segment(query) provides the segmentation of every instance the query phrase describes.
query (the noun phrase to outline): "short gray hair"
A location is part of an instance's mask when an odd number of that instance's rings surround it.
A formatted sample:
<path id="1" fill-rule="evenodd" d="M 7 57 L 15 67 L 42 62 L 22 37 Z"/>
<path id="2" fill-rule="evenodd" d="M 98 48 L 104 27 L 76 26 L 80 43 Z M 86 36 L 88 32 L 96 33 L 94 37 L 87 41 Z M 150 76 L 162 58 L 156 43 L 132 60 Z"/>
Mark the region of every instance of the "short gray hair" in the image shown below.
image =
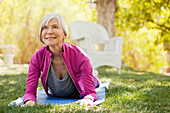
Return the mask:
<path id="1" fill-rule="evenodd" d="M 39 30 L 39 38 L 42 43 L 44 43 L 41 38 L 41 33 L 43 29 L 44 26 L 48 24 L 48 23 L 52 18 L 56 18 L 58 20 L 59 24 L 63 29 L 64 33 L 65 32 L 67 38 L 68 36 L 68 30 L 67 25 L 63 17 L 60 15 L 56 13 L 52 13 L 54 12 L 50 13 L 45 16 L 44 17 L 40 25 Z"/>

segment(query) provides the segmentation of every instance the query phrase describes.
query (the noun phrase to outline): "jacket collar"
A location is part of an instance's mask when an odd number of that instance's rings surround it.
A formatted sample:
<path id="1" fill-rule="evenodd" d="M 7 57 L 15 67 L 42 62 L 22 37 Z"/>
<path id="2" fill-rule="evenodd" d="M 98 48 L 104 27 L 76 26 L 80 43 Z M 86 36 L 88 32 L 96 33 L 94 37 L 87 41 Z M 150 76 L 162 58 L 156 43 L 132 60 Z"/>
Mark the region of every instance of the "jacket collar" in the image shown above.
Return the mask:
<path id="1" fill-rule="evenodd" d="M 53 53 L 50 52 L 48 44 L 47 46 L 46 44 L 45 48 L 47 52 L 50 56 L 53 56 Z M 66 48 L 66 44 L 67 43 L 63 42 L 63 52 L 62 50 L 61 54 L 64 54 L 64 52 Z"/>

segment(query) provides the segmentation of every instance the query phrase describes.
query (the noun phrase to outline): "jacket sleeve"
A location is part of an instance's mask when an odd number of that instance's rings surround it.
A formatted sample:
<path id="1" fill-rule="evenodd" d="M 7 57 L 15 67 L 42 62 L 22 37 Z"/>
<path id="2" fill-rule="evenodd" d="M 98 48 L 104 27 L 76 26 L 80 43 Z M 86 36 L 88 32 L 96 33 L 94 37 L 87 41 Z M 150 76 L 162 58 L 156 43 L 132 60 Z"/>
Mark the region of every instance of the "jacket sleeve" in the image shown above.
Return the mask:
<path id="1" fill-rule="evenodd" d="M 95 87 L 93 79 L 93 75 L 92 73 L 93 69 L 91 65 L 90 61 L 85 55 L 85 58 L 81 59 L 80 69 L 81 71 L 81 77 L 84 87 L 85 93 L 85 97 L 83 98 L 88 98 L 92 100 L 93 101 L 97 100 L 97 95 L 95 89 Z"/>
<path id="2" fill-rule="evenodd" d="M 37 54 L 34 54 L 31 59 L 28 73 L 27 82 L 27 86 L 26 91 L 24 95 L 24 103 L 29 100 L 36 101 L 36 96 L 38 84 L 38 82 L 40 75 L 40 71 L 39 67 L 38 58 Z"/>

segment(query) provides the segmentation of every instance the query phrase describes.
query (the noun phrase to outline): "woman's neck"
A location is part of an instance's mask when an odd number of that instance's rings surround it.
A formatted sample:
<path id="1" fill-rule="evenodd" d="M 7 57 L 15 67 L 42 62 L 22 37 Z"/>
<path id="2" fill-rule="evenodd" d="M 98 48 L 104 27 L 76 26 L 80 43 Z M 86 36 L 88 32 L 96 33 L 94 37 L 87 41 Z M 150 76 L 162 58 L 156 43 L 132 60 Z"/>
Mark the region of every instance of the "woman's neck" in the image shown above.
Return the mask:
<path id="1" fill-rule="evenodd" d="M 54 56 L 58 57 L 56 56 L 60 56 L 60 52 L 61 53 L 63 49 L 63 45 L 56 45 L 52 46 L 49 46 L 49 50 L 54 54 Z"/>

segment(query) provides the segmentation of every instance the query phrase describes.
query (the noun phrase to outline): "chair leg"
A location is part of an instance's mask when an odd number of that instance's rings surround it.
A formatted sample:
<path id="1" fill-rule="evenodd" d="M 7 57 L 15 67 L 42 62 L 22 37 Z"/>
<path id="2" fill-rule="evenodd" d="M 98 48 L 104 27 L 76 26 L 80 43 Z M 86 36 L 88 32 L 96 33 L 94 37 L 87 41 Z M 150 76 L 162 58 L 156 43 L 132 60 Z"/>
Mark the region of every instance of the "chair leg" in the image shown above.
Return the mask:
<path id="1" fill-rule="evenodd" d="M 96 76 L 97 78 L 98 72 L 98 71 L 94 69 L 93 70 L 93 76 Z"/>
<path id="2" fill-rule="evenodd" d="M 121 69 L 119 67 L 118 69 L 118 73 L 120 76 L 121 72 Z"/>

